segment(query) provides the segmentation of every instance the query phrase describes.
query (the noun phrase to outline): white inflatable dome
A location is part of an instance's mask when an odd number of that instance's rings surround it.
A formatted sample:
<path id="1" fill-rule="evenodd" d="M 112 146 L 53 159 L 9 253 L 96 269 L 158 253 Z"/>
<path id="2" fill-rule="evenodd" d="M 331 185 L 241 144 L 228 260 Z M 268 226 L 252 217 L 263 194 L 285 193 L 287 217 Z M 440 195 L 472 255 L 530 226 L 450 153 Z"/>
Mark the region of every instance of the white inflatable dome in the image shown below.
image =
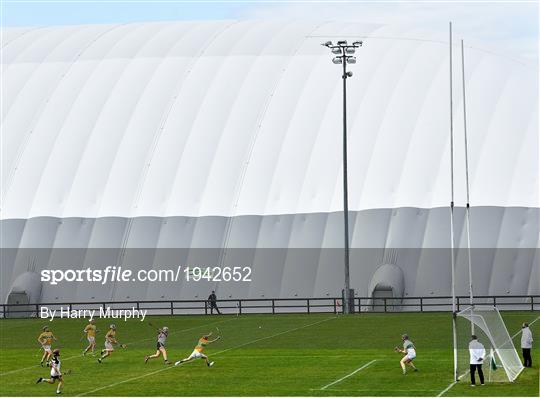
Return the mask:
<path id="1" fill-rule="evenodd" d="M 447 39 L 425 31 L 352 23 L 281 21 L 221 21 L 148 23 L 3 29 L 2 60 L 2 203 L 1 220 L 3 257 L 1 295 L 5 298 L 14 279 L 23 272 L 28 250 L 64 248 L 219 248 L 278 248 L 288 253 L 257 264 L 257 254 L 251 257 L 254 279 L 249 285 L 201 285 L 190 287 L 164 284 L 159 294 L 142 283 L 135 288 L 103 287 L 99 294 L 110 299 L 204 297 L 211 286 L 223 297 L 289 297 L 339 295 L 342 284 L 342 265 L 321 249 L 342 248 L 341 73 L 322 42 L 339 38 L 364 40 L 348 83 L 349 145 L 349 197 L 352 247 L 351 284 L 360 295 L 368 295 L 369 284 L 387 248 L 416 248 L 414 255 L 399 251 L 395 265 L 404 271 L 404 295 L 449 295 L 449 255 L 441 250 L 449 247 L 449 52 Z M 466 48 L 466 73 L 470 159 L 472 246 L 478 249 L 474 272 L 477 294 L 540 294 L 539 217 L 537 66 L 479 48 Z M 459 51 L 455 46 L 454 97 L 456 149 L 456 231 L 460 246 L 464 247 L 463 222 L 465 192 Z M 94 300 L 88 285 L 57 289 L 43 285 L 42 300 Z M 467 293 L 465 262 L 458 261 L 458 292 Z M 287 251 L 293 248 L 310 248 L 309 260 L 297 261 Z M 37 268 L 50 268 L 55 255 L 48 252 Z M 80 257 L 81 268 L 91 260 Z M 158 266 L 150 255 L 150 266 Z"/>

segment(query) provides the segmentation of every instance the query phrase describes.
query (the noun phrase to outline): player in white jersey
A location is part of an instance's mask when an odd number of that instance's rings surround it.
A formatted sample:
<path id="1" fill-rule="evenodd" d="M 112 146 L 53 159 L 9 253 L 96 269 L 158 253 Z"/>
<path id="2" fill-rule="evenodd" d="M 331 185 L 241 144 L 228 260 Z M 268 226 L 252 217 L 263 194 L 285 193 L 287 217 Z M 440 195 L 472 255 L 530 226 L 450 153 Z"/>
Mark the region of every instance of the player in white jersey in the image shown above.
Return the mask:
<path id="1" fill-rule="evenodd" d="M 167 353 L 165 345 L 169 330 L 167 326 L 157 330 L 157 343 L 156 350 L 155 354 L 145 357 L 145 363 L 147 363 L 149 359 L 158 358 L 163 353 L 164 363 L 168 365 L 169 363 Z"/>
<path id="2" fill-rule="evenodd" d="M 400 353 L 407 354 L 400 360 L 400 364 L 404 375 L 407 373 L 406 368 L 407 364 L 412 367 L 415 372 L 419 370 L 415 366 L 412 361 L 416 358 L 416 350 L 414 345 L 407 334 L 402 335 L 403 346 L 403 350 L 396 346 L 395 351 Z"/>
<path id="3" fill-rule="evenodd" d="M 51 378 L 44 378 L 40 377 L 36 383 L 45 382 L 49 384 L 54 384 L 57 379 L 59 383 L 57 387 L 56 394 L 60 394 L 62 388 L 64 384 L 64 380 L 61 371 L 60 350 L 56 348 L 53 352 L 53 356 L 50 362 L 50 368 L 51 366 L 50 374 Z"/>

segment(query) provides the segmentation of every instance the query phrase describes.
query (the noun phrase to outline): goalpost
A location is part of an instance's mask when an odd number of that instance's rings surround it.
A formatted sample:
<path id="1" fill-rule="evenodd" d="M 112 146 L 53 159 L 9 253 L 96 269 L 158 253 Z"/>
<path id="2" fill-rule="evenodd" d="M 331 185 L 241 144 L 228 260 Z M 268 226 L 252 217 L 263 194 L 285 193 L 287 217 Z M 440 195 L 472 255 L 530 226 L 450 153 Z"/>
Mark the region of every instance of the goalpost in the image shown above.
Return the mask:
<path id="1" fill-rule="evenodd" d="M 451 191 L 450 214 L 451 261 L 453 330 L 454 381 L 458 381 L 469 376 L 469 351 L 468 346 L 473 334 L 477 336 L 479 341 L 486 347 L 486 356 L 484 360 L 486 380 L 490 382 L 514 381 L 524 368 L 502 318 L 497 308 L 493 306 L 475 306 L 473 300 L 473 284 L 471 250 L 470 227 L 469 178 L 466 110 L 464 45 L 461 39 L 461 51 L 463 110 L 466 188 L 466 223 L 469 289 L 470 306 L 460 312 L 456 312 L 455 275 L 455 256 L 454 211 L 454 151 L 452 85 L 452 24 L 450 23 L 450 127 L 450 173 Z"/>
<path id="2" fill-rule="evenodd" d="M 497 308 L 492 306 L 477 306 L 467 308 L 461 311 L 457 315 L 457 330 L 458 374 L 458 379 L 467 379 L 469 371 L 469 354 L 468 345 L 470 341 L 470 325 L 475 325 L 475 332 L 480 342 L 486 347 L 486 356 L 484 359 L 484 373 L 488 382 L 513 382 L 518 376 L 524 368 L 503 320 Z"/>

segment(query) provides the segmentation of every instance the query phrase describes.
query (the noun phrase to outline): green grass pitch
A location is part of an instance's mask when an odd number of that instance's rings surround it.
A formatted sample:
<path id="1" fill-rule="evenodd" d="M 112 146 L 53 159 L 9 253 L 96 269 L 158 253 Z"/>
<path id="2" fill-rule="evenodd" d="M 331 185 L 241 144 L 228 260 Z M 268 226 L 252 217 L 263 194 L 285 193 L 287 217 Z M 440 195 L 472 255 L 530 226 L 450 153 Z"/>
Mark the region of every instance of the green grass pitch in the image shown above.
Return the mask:
<path id="1" fill-rule="evenodd" d="M 59 340 L 56 346 L 61 349 L 62 371 L 72 370 L 65 378 L 64 395 L 75 396 L 287 396 L 438 396 L 452 381 L 451 318 L 448 313 L 335 315 L 329 314 L 210 316 L 149 317 L 145 322 L 115 320 L 118 340 L 129 345 L 126 349 L 118 349 L 100 365 L 93 356 L 81 356 L 86 341 L 81 339 L 86 320 L 61 319 L 50 322 L 38 319 L 9 319 L 0 321 L 0 394 L 4 396 L 54 396 L 55 387 L 44 383 L 35 384 L 36 378 L 49 376 L 49 369 L 38 366 L 41 355 L 36 339 L 43 325 L 48 324 Z M 539 396 L 539 375 L 540 349 L 533 352 L 534 368 L 524 370 L 515 383 L 501 383 L 472 388 L 465 382 L 460 382 L 447 391 L 443 396 Z M 170 330 L 167 346 L 170 359 L 174 361 L 189 355 L 201 334 L 220 328 L 223 334 L 222 340 L 208 347 L 206 352 L 216 365 L 208 369 L 200 359 L 177 367 L 164 365 L 160 358 L 144 364 L 144 356 L 155 352 L 155 334 L 146 323 L 149 319 L 155 326 L 168 326 Z M 393 347 L 400 344 L 400 334 L 406 331 L 417 345 L 418 356 L 415 362 L 420 371 L 402 376 L 399 364 L 400 355 L 393 352 Z M 507 312 L 502 315 L 511 334 L 519 330 L 521 322 L 534 320 L 539 312 Z M 103 348 L 103 336 L 111 319 L 97 319 L 99 349 Z M 348 377 L 343 378 L 367 364 L 369 365 Z"/>

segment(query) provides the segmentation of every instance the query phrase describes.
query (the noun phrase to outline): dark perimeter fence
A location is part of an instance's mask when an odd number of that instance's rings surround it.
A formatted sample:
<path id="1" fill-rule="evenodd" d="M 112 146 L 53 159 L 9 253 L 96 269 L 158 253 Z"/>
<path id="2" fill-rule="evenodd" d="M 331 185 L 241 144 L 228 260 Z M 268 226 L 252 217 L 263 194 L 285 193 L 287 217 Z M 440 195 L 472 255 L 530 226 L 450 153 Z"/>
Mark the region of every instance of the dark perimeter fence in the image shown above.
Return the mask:
<path id="1" fill-rule="evenodd" d="M 156 301 L 112 301 L 78 302 L 31 303 L 2 304 L 0 318 L 25 318 L 40 317 L 43 311 L 49 310 L 66 311 L 94 310 L 99 315 L 108 311 L 129 310 L 146 311 L 146 315 L 209 315 L 217 311 L 211 309 L 210 303 L 206 300 L 160 300 Z M 327 313 L 341 314 L 343 300 L 339 297 L 326 297 L 324 298 L 269 298 L 247 299 L 226 299 L 217 301 L 217 305 L 221 313 L 232 315 L 248 314 Z M 452 311 L 452 298 L 448 296 L 436 297 L 404 297 L 400 298 L 384 297 L 379 298 L 369 297 L 354 297 L 354 314 L 369 313 L 414 312 L 443 311 Z M 540 311 L 540 295 L 530 295 L 520 296 L 508 295 L 506 296 L 479 296 L 474 298 L 473 305 L 482 305 L 495 306 L 500 310 Z M 467 308 L 470 304 L 470 297 L 458 296 L 456 303 L 458 311 Z"/>

